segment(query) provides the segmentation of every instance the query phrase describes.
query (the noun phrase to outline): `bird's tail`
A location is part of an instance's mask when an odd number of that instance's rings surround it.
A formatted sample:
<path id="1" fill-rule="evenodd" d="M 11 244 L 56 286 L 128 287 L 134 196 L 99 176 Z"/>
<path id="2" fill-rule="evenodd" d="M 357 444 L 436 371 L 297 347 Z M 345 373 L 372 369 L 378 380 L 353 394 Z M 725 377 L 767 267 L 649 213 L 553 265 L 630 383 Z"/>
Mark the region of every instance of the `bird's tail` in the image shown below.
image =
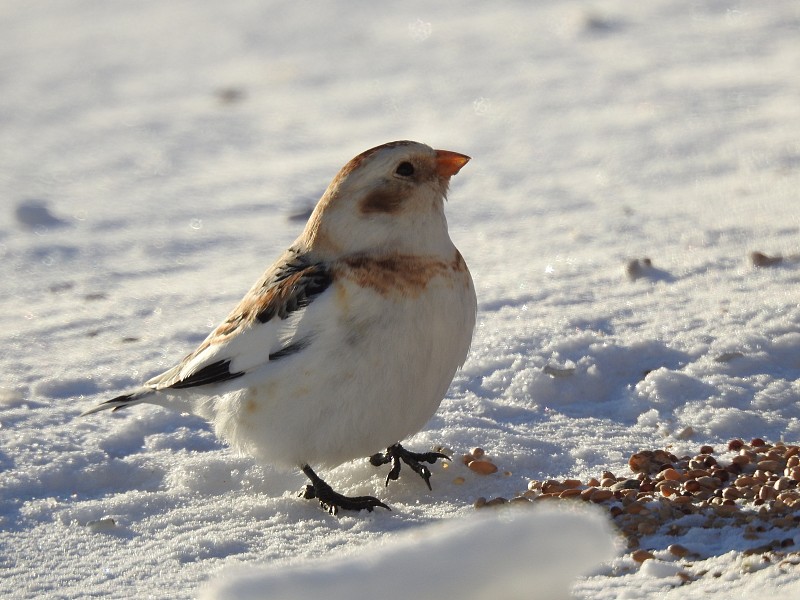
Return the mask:
<path id="1" fill-rule="evenodd" d="M 81 413 L 81 417 L 105 410 L 109 410 L 116 411 L 137 404 L 148 401 L 149 397 L 155 394 L 154 390 L 148 388 L 144 388 L 135 392 L 119 396 L 106 401 Z"/>

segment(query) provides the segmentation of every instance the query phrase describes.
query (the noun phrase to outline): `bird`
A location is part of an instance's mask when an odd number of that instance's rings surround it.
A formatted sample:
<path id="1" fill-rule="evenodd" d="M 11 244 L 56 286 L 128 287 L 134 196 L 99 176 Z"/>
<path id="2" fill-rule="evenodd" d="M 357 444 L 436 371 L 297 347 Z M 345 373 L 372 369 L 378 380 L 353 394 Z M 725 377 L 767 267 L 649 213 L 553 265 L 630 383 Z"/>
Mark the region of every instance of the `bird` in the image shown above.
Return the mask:
<path id="1" fill-rule="evenodd" d="M 317 502 L 328 512 L 392 509 L 375 496 L 346 496 L 334 490 L 317 472 L 365 456 L 373 466 L 391 465 L 384 485 L 398 479 L 403 463 L 420 476 L 431 490 L 429 464 L 451 458 L 441 451 L 414 452 L 403 447 L 401 441 L 421 430 L 440 405 L 457 370 L 465 364 L 476 323 L 477 301 L 473 279 L 462 255 L 450 239 L 444 207 L 450 181 L 471 158 L 466 155 L 407 140 L 386 143 L 358 154 L 339 170 L 316 205 L 299 237 L 271 264 L 220 325 L 176 365 L 134 390 L 87 409 L 82 416 L 109 409 L 115 411 L 145 402 L 198 416 L 210 422 L 217 437 L 239 452 L 278 468 L 300 469 L 310 480 L 299 496 Z"/>

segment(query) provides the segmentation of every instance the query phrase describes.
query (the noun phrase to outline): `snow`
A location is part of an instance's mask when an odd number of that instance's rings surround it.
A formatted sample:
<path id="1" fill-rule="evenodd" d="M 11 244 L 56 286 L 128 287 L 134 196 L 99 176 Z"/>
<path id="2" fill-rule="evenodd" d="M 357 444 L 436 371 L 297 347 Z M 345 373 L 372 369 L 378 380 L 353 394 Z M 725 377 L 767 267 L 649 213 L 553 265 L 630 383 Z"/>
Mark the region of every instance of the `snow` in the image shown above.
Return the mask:
<path id="1" fill-rule="evenodd" d="M 450 520 L 446 523 L 426 526 L 398 536 L 390 543 L 369 548 L 351 559 L 313 561 L 286 568 L 277 567 L 229 573 L 216 581 L 203 597 L 208 599 L 309 598 L 325 597 L 334 600 L 391 596 L 402 590 L 402 597 L 417 598 L 457 597 L 474 599 L 505 598 L 509 600 L 532 597 L 532 593 L 555 600 L 569 597 L 570 582 L 578 575 L 594 566 L 599 558 L 612 559 L 614 552 L 611 533 L 604 517 L 598 513 L 551 508 L 530 514 L 519 512 L 468 520 Z"/>
<path id="2" fill-rule="evenodd" d="M 382 594 L 403 599 L 424 593 L 413 573 L 423 573 L 442 592 L 479 576 L 475 563 L 492 568 L 497 588 L 573 585 L 575 598 L 799 596 L 798 538 L 784 560 L 766 562 L 738 532 L 690 527 L 678 541 L 697 554 L 677 562 L 664 549 L 677 541 L 662 531 L 643 540 L 656 557 L 639 565 L 620 546 L 614 559 L 597 515 L 508 510 L 485 522 L 472 505 L 477 497 L 514 496 L 532 479 L 591 478 L 606 470 L 625 474 L 630 454 L 644 448 L 690 454 L 706 443 L 721 449 L 731 437 L 800 441 L 800 239 L 800 79 L 800 8 L 788 0 L 763 5 L 656 0 L 647 3 L 554 1 L 492 5 L 470 0 L 457 4 L 333 2 L 313 7 L 253 0 L 223 3 L 73 0 L 56 3 L 35 0 L 0 5 L 0 344 L 0 594 L 7 598 L 146 597 L 190 598 L 220 590 L 284 589 L 301 598 L 301 585 L 364 586 L 380 582 L 370 565 L 401 561 L 407 574 Z M 458 455 L 480 445 L 501 469 L 491 476 L 475 475 L 459 461 L 433 467 L 433 492 L 408 475 L 384 489 L 382 472 L 359 460 L 324 474 L 340 492 L 379 495 L 394 510 L 332 517 L 296 495 L 305 479 L 238 456 L 218 443 L 204 422 L 151 407 L 78 419 L 79 413 L 169 367 L 199 342 L 302 227 L 302 217 L 345 161 L 366 148 L 395 139 L 414 139 L 474 157 L 452 184 L 447 210 L 452 236 L 473 272 L 479 299 L 478 326 L 470 355 L 433 420 L 406 444 L 415 450 L 444 445 Z M 756 250 L 784 261 L 756 269 L 749 256 Z M 680 572 L 708 573 L 684 584 Z"/>

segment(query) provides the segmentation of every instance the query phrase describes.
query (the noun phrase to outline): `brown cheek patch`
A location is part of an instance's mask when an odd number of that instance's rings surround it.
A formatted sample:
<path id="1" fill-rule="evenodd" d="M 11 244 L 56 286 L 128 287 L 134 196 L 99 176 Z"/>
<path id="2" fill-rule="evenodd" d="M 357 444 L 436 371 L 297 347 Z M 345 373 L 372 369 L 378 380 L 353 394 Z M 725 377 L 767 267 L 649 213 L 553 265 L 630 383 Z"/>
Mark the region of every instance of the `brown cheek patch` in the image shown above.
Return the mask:
<path id="1" fill-rule="evenodd" d="M 403 197 L 395 191 L 383 190 L 375 190 L 366 196 L 359 204 L 359 209 L 362 214 L 381 213 L 393 214 L 399 212 L 402 207 L 403 201 Z"/>
<path id="2" fill-rule="evenodd" d="M 453 265 L 442 261 L 422 257 L 398 255 L 390 257 L 375 258 L 361 257 L 353 257 L 347 258 L 342 261 L 343 268 L 340 273 L 343 277 L 350 279 L 361 286 L 372 289 L 383 296 L 397 295 L 402 296 L 418 297 L 434 277 L 447 277 L 453 273 Z"/>

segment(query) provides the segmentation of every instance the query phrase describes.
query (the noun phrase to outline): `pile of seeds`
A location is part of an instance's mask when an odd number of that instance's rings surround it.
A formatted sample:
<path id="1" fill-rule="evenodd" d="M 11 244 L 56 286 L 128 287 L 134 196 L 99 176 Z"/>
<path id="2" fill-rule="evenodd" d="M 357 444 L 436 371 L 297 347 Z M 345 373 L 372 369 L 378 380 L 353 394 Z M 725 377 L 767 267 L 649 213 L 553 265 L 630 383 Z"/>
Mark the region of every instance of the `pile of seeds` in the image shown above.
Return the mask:
<path id="1" fill-rule="evenodd" d="M 794 545 L 793 534 L 800 522 L 800 446 L 777 443 L 772 445 L 759 438 L 746 443 L 736 438 L 728 443 L 726 465 L 716 459 L 714 448 L 703 445 L 697 455 L 678 457 L 665 450 L 641 451 L 630 456 L 629 467 L 635 476 L 622 478 L 609 471 L 584 483 L 578 479 L 530 481 L 527 490 L 512 498 L 478 498 L 473 505 L 478 508 L 508 503 L 526 503 L 567 499 L 590 502 L 606 507 L 612 519 L 626 538 L 630 550 L 639 549 L 641 537 L 658 532 L 679 537 L 690 528 L 680 520 L 687 515 L 702 515 L 702 527 L 711 528 L 734 526 L 742 528 L 744 539 L 763 540 L 766 531 L 774 538 L 751 548 L 750 553 L 766 552 Z M 670 550 L 676 557 L 685 556 L 690 551 L 675 543 Z M 697 518 L 690 520 L 691 527 L 698 527 Z"/>

